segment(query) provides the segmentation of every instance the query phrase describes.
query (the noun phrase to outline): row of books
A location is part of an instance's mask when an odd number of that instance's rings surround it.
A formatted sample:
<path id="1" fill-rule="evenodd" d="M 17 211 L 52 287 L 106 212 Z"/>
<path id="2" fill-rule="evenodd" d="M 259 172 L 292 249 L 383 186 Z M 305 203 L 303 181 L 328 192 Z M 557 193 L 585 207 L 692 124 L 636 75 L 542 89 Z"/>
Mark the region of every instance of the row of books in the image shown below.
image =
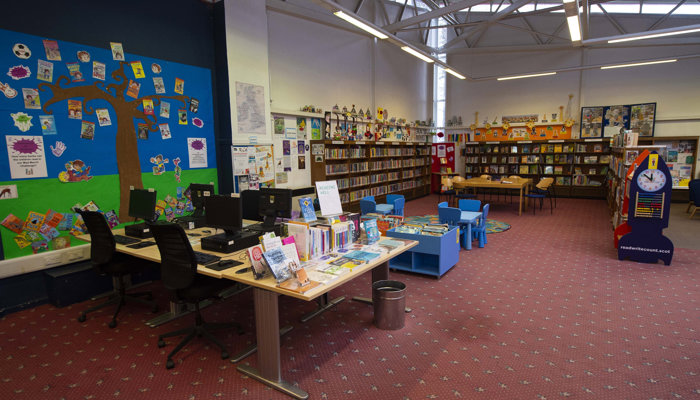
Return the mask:
<path id="1" fill-rule="evenodd" d="M 394 232 L 400 233 L 413 234 L 427 235 L 432 236 L 441 236 L 449 231 L 449 226 L 446 224 L 430 224 L 410 223 L 406 223 L 394 228 Z"/>

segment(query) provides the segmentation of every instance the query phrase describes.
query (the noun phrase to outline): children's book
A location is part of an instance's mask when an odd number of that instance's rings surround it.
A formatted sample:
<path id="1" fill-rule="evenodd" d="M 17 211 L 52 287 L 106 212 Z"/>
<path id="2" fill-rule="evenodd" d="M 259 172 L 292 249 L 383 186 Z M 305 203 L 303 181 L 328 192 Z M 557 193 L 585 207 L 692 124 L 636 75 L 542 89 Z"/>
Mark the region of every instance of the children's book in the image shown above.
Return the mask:
<path id="1" fill-rule="evenodd" d="M 267 263 L 270 271 L 278 283 L 285 281 L 291 277 L 291 272 L 288 266 L 288 264 L 293 261 L 286 256 L 281 247 L 277 247 L 263 253 L 263 257 Z"/>
<path id="2" fill-rule="evenodd" d="M 350 252 L 345 255 L 345 257 L 356 260 L 367 262 L 375 258 L 380 256 L 380 254 L 376 253 L 368 252 L 366 251 L 356 250 Z"/>
<path id="3" fill-rule="evenodd" d="M 262 246 L 258 244 L 247 249 L 247 254 L 250 260 L 254 277 L 256 280 L 264 277 L 267 270 L 269 270 L 269 267 L 263 256 L 263 251 Z"/>
<path id="4" fill-rule="evenodd" d="M 367 238 L 370 243 L 374 243 L 379 239 L 380 235 L 377 225 L 377 221 L 375 219 L 371 219 L 363 222 L 363 227 L 365 231 Z"/>
<path id="5" fill-rule="evenodd" d="M 302 217 L 303 217 L 305 222 L 312 222 L 317 220 L 313 204 L 313 200 L 309 197 L 304 197 L 299 199 L 300 208 Z"/>

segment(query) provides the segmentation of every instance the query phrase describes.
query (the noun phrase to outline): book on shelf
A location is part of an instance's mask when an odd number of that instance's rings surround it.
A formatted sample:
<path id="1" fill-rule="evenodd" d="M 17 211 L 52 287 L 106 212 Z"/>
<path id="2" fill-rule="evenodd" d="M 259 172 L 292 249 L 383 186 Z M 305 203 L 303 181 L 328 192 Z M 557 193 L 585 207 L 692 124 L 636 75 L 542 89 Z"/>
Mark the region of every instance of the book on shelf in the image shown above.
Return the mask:
<path id="1" fill-rule="evenodd" d="M 596 152 L 602 152 L 602 144 L 595 144 L 593 148 L 593 151 Z"/>
<path id="2" fill-rule="evenodd" d="M 561 153 L 563 149 L 563 148 L 561 144 L 558 144 L 554 145 L 554 152 L 557 153 Z"/>
<path id="3" fill-rule="evenodd" d="M 553 167 L 549 165 L 544 167 L 544 174 L 553 174 Z"/>
<path id="4" fill-rule="evenodd" d="M 560 175 L 563 174 L 563 166 L 555 166 L 554 169 L 554 174 Z"/>

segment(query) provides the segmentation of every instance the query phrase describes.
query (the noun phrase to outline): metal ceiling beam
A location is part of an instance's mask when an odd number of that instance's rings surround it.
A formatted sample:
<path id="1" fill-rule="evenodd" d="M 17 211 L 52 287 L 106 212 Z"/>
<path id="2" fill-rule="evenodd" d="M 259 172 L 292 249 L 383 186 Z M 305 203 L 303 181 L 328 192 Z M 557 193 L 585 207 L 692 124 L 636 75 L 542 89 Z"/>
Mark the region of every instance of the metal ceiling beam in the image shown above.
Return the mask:
<path id="1" fill-rule="evenodd" d="M 681 0 L 676 6 L 665 15 L 659 19 L 647 29 L 648 31 L 652 30 L 658 26 L 671 16 L 671 14 L 675 11 L 682 5 L 687 1 L 685 0 Z M 641 4 L 640 7 L 641 9 Z"/>
<path id="2" fill-rule="evenodd" d="M 582 0 L 581 5 L 582 5 L 580 13 L 580 24 L 582 40 L 588 38 L 589 34 L 589 10 L 590 6 L 588 0 Z"/>
<path id="3" fill-rule="evenodd" d="M 555 30 L 552 35 L 545 43 L 546 44 L 551 44 L 551 43 L 555 37 L 559 37 L 557 36 L 553 36 L 556 35 L 568 25 L 566 21 L 563 21 Z M 564 39 L 567 40 L 569 39 Z"/>
<path id="4" fill-rule="evenodd" d="M 568 40 L 568 38 L 558 36 L 537 31 L 536 31 L 531 28 L 525 28 L 512 25 L 500 22 L 495 24 L 495 25 L 504 27 L 510 29 L 527 32 L 538 35 L 544 36 L 553 39 Z M 540 41 L 538 44 L 540 45 L 545 44 Z"/>
<path id="5" fill-rule="evenodd" d="M 429 20 L 435 18 L 448 14 L 482 3 L 484 0 L 464 0 L 454 3 L 453 3 L 446 7 L 443 7 L 417 15 L 417 16 L 406 19 L 397 23 L 391 24 L 382 28 L 390 32 L 395 32 L 401 29 L 409 26 L 416 25 Z"/>
<path id="6" fill-rule="evenodd" d="M 377 4 L 377 2 L 380 6 L 380 10 L 382 11 L 382 15 L 384 19 L 386 24 L 389 24 L 390 22 L 386 8 L 383 1 L 381 0 L 375 0 L 375 4 Z"/>
<path id="7" fill-rule="evenodd" d="M 364 3 L 364 0 L 360 0 L 358 4 L 356 6 L 354 10 L 354 12 L 355 14 L 359 14 L 359 12 Z"/>
<path id="8" fill-rule="evenodd" d="M 583 45 L 587 45 L 596 44 L 606 43 L 610 40 L 623 39 L 636 37 L 644 35 L 663 34 L 671 33 L 685 30 L 689 30 L 700 29 L 700 23 L 695 25 L 691 25 L 668 28 L 651 31 L 647 31 L 636 33 L 627 34 L 612 36 L 595 38 L 582 41 Z M 674 39 L 677 41 L 679 39 Z"/>
<path id="9" fill-rule="evenodd" d="M 609 14 L 601 4 L 597 6 L 601 9 L 605 16 L 613 26 L 617 29 L 619 33 L 623 34 L 627 33 L 621 25 L 611 16 Z"/>

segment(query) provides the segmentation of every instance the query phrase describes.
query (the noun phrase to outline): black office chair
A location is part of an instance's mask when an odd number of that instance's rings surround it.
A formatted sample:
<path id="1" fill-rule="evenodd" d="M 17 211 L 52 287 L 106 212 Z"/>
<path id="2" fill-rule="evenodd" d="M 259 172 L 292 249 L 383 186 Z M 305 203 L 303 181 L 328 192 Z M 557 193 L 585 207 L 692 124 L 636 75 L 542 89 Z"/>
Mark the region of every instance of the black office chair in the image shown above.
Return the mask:
<path id="1" fill-rule="evenodd" d="M 78 322 L 85 322 L 86 314 L 116 303 L 116 309 L 108 325 L 111 329 L 117 326 L 116 318 L 122 307 L 127 301 L 148 305 L 154 313 L 158 311 L 158 306 L 152 299 L 151 292 L 126 293 L 126 283 L 125 278 L 131 274 L 144 270 L 144 264 L 130 256 L 117 252 L 115 240 L 111 230 L 103 214 L 93 211 L 78 211 L 88 229 L 91 239 L 91 259 L 93 267 L 99 275 L 110 275 L 113 279 L 114 291 L 105 302 L 84 311 L 78 317 Z"/>
<path id="2" fill-rule="evenodd" d="M 172 357 L 196 336 L 203 336 L 220 348 L 222 360 L 229 357 L 226 347 L 214 336 L 209 332 L 220 329 L 236 327 L 239 334 L 243 333 L 241 326 L 236 323 L 205 323 L 201 315 L 199 303 L 204 300 L 215 297 L 222 291 L 234 285 L 234 281 L 213 278 L 197 273 L 197 262 L 191 245 L 183 228 L 177 224 L 167 223 L 160 223 L 149 226 L 161 254 L 161 278 L 166 288 L 172 292 L 174 301 L 194 306 L 195 318 L 195 325 L 160 335 L 158 339 L 158 348 L 166 346 L 164 339 L 169 337 L 187 335 L 167 356 L 166 368 L 170 369 L 175 366 Z"/>

